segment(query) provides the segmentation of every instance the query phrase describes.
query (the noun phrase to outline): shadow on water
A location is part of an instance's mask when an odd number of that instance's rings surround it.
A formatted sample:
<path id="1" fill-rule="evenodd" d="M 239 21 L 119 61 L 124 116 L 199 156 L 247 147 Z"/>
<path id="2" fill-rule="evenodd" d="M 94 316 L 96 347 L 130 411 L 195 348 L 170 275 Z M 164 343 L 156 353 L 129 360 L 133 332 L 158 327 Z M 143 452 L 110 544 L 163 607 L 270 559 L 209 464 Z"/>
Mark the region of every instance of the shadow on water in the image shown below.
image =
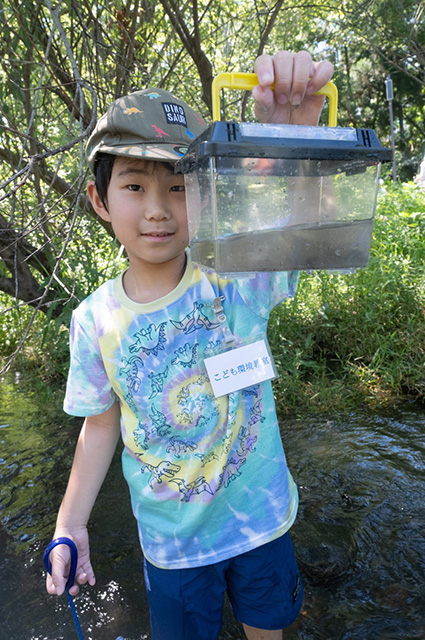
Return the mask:
<path id="1" fill-rule="evenodd" d="M 412 640 L 425 638 L 425 508 L 424 504 L 425 468 L 425 411 L 407 403 L 388 414 L 370 416 L 360 413 L 338 419 L 311 417 L 282 421 L 282 432 L 289 464 L 301 492 L 299 516 L 292 532 L 305 588 L 303 612 L 284 636 L 286 640 Z M 0 602 L 1 606 L 0 637 L 9 640 L 71 640 L 77 636 L 66 599 L 46 596 L 41 555 L 52 534 L 56 512 L 66 484 L 80 423 L 63 415 L 58 399 L 49 393 L 24 390 L 15 381 L 3 380 L 0 387 L 0 530 L 1 558 Z M 85 640 L 114 640 L 120 633 L 128 640 L 150 639 L 147 606 L 143 587 L 142 560 L 126 486 L 121 474 L 118 452 L 93 513 L 91 528 L 92 557 L 97 575 L 97 587 L 84 589 L 76 604 Z M 221 640 L 235 640 L 244 636 L 226 604 Z"/>

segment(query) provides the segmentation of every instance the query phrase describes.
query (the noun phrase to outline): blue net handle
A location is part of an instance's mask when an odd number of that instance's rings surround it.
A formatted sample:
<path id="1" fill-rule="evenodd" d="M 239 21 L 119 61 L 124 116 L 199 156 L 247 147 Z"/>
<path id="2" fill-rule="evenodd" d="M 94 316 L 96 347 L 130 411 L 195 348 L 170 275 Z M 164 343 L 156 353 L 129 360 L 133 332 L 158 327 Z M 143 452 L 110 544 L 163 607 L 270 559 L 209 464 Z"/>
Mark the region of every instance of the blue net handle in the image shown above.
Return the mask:
<path id="1" fill-rule="evenodd" d="M 71 555 L 70 569 L 68 579 L 65 588 L 67 595 L 69 604 L 71 611 L 78 635 L 79 640 L 84 640 L 78 618 L 72 596 L 69 592 L 69 589 L 73 586 L 74 582 L 78 560 L 78 553 L 76 545 L 70 538 L 64 537 L 60 537 L 51 541 L 44 552 L 43 559 L 44 565 L 48 573 L 52 574 L 52 566 L 49 557 L 52 550 L 57 546 L 63 544 L 67 545 L 70 549 Z"/>
<path id="2" fill-rule="evenodd" d="M 64 537 L 58 537 L 50 542 L 46 549 L 44 553 L 43 558 L 44 565 L 49 574 L 51 574 L 52 570 L 50 559 L 49 560 L 50 552 L 57 546 L 63 544 L 67 545 L 70 549 L 71 554 L 71 558 L 70 569 L 68 579 L 65 588 L 68 591 L 72 587 L 74 583 L 76 570 L 78 561 L 78 553 L 77 548 L 75 544 L 70 538 Z"/>
<path id="3" fill-rule="evenodd" d="M 78 618 L 76 611 L 74 602 L 69 590 L 74 584 L 75 577 L 78 560 L 78 553 L 76 545 L 70 538 L 64 537 L 58 537 L 50 542 L 45 551 L 43 557 L 44 566 L 50 575 L 52 571 L 52 566 L 49 557 L 52 550 L 57 546 L 61 544 L 65 544 L 70 548 L 71 556 L 70 570 L 67 582 L 65 588 L 67 595 L 69 604 L 76 628 L 80 640 L 84 640 Z M 119 636 L 116 640 L 124 640 L 123 636 Z"/>

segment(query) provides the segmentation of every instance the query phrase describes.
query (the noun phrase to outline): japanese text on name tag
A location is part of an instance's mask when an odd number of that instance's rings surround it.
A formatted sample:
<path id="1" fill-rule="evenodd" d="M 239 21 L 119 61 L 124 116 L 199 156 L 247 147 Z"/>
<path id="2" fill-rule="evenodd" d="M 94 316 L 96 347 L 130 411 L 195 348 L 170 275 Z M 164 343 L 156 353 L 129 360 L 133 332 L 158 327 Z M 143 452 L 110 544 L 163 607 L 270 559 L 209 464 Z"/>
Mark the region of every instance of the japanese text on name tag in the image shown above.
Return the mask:
<path id="1" fill-rule="evenodd" d="M 225 352 L 206 359 L 205 364 L 215 396 L 219 397 L 235 391 L 243 389 L 276 377 L 276 373 L 274 368 L 273 363 L 264 340 L 259 341 L 234 349 Z"/>

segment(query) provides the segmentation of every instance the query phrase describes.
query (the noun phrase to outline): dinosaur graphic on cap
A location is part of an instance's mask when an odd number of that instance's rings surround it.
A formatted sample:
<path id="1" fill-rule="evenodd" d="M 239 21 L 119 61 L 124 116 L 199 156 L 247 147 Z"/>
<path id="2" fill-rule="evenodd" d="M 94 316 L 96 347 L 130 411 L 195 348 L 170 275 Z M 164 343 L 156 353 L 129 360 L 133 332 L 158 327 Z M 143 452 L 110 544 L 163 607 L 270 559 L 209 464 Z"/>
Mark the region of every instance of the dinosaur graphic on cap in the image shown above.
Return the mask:
<path id="1" fill-rule="evenodd" d="M 129 107 L 122 112 L 127 115 L 138 113 L 144 113 L 138 109 L 139 108 L 133 107 Z"/>
<path id="2" fill-rule="evenodd" d="M 152 126 L 155 130 L 157 133 L 157 137 L 169 136 L 170 135 L 155 125 L 152 125 Z"/>

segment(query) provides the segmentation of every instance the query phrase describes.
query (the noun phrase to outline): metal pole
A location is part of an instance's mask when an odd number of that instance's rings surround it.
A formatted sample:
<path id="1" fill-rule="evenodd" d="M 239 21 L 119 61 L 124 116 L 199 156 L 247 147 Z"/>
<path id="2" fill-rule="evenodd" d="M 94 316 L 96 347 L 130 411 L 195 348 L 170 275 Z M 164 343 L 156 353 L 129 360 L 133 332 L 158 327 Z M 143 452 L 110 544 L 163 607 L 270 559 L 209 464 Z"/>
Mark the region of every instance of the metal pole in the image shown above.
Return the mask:
<path id="1" fill-rule="evenodd" d="M 386 90 L 386 95 L 389 105 L 390 127 L 391 135 L 392 157 L 392 168 L 393 182 L 397 181 L 397 176 L 395 154 L 395 143 L 394 130 L 393 107 L 393 83 L 390 75 L 388 75 L 385 82 Z"/>

